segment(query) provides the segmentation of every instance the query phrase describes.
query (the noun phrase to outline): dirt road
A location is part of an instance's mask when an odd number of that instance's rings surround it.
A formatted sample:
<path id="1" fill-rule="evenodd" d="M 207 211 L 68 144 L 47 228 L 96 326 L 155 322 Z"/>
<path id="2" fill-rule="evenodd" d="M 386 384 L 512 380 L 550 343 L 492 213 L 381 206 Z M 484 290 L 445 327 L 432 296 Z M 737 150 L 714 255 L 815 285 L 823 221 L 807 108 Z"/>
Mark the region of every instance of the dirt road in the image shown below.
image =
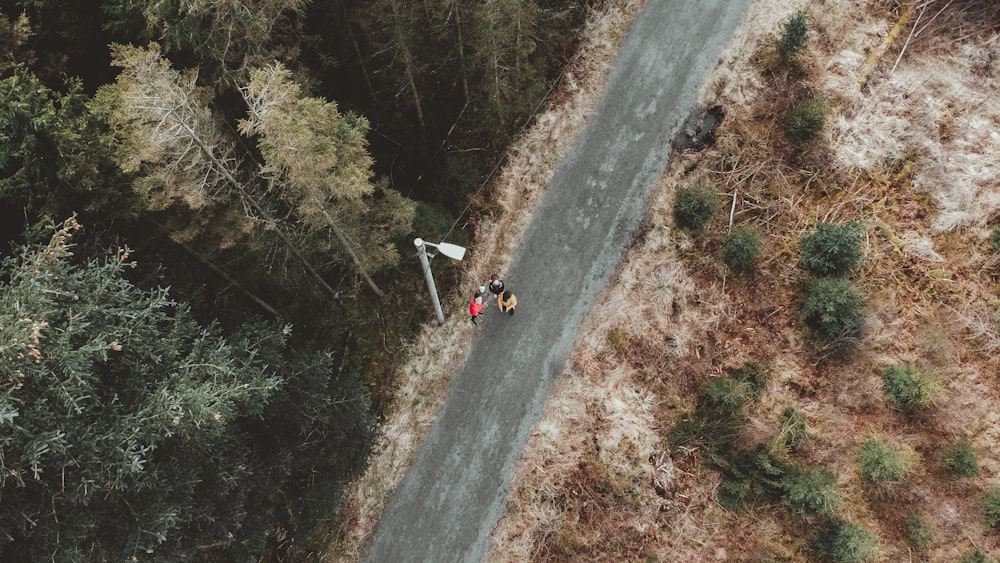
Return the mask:
<path id="1" fill-rule="evenodd" d="M 482 561 L 488 549 L 491 530 L 502 514 L 514 463 L 523 448 L 555 378 L 562 372 L 583 317 L 614 271 L 622 253 L 644 218 L 649 190 L 667 163 L 670 141 L 693 106 L 703 78 L 737 24 L 746 0 L 648 0 L 621 49 L 596 113 L 560 167 L 547 191 L 504 279 L 520 301 L 515 316 L 500 315 L 494 302 L 477 332 L 470 355 L 453 380 L 446 403 L 413 464 L 385 510 L 366 559 L 372 563 Z"/>

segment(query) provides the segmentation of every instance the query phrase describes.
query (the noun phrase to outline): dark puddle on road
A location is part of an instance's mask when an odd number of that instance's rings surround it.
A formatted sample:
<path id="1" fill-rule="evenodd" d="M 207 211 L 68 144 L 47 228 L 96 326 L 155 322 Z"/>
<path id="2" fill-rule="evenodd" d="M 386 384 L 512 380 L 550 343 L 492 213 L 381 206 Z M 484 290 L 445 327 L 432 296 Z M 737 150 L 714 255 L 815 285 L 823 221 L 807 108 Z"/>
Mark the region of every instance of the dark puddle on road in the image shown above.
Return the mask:
<path id="1" fill-rule="evenodd" d="M 691 150 L 700 151 L 714 144 L 715 140 L 715 131 L 724 118 L 725 112 L 721 106 L 714 106 L 706 110 L 697 107 L 685 121 L 680 130 L 674 138 L 672 144 L 675 150 Z"/>

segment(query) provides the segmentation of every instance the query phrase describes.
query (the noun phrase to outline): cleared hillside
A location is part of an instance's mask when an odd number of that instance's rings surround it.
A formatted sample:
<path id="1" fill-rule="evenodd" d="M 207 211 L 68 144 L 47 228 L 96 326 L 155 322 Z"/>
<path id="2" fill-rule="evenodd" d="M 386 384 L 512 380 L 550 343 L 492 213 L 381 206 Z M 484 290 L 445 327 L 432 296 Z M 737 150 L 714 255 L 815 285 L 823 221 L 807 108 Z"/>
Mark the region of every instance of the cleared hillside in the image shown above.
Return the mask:
<path id="1" fill-rule="evenodd" d="M 837 540 L 823 534 L 846 522 L 856 534 L 871 533 L 874 560 L 955 561 L 976 549 L 997 557 L 1000 543 L 984 517 L 983 498 L 996 483 L 998 415 L 995 350 L 999 347 L 995 263 L 988 241 L 1000 202 L 997 169 L 1000 165 L 997 9 L 984 2 L 940 0 L 901 5 L 894 2 L 781 3 L 751 2 L 744 24 L 704 88 L 703 106 L 722 106 L 727 113 L 711 149 L 677 155 L 652 197 L 648 224 L 582 330 L 573 359 L 557 386 L 518 466 L 505 516 L 495 531 L 491 560 L 807 560 L 837 552 Z M 860 224 L 860 263 L 844 278 L 862 297 L 864 325 L 852 346 L 819 338 L 803 317 L 802 302 L 814 275 L 802 265 L 801 242 L 820 223 L 847 224 Z M 766 381 L 756 396 L 741 405 L 725 428 L 704 415 L 713 391 L 749 361 L 766 366 Z M 698 186 L 714 192 L 719 206 L 709 223 L 697 233 L 675 228 L 673 208 L 676 190 Z M 831 472 L 838 504 L 829 512 L 802 510 L 787 477 L 800 469 Z M 928 404 L 903 409 L 886 399 L 886 371 L 903 365 L 932 378 Z M 727 234 L 739 226 L 754 229 L 762 245 L 751 273 L 734 273 L 720 259 Z M 788 139 L 787 118 L 800 101 L 823 100 L 829 113 L 819 138 L 802 143 Z M 801 7 L 811 30 L 805 50 L 791 61 L 782 61 L 773 48 L 789 17 Z M 941 463 L 942 454 L 965 441 L 977 455 L 978 475 L 958 478 Z M 875 443 L 903 468 L 900 478 L 874 478 L 865 456 Z M 790 411 L 805 421 L 805 437 L 788 440 Z"/>

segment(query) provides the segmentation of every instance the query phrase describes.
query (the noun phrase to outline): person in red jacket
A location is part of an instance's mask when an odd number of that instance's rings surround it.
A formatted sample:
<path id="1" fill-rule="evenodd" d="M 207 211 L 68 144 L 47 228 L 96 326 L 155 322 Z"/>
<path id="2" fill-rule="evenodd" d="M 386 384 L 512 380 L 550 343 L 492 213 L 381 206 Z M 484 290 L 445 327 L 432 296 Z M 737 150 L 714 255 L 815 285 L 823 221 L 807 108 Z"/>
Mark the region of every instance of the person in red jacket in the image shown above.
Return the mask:
<path id="1" fill-rule="evenodd" d="M 485 307 L 485 302 L 481 291 L 477 291 L 470 303 L 469 310 L 472 324 L 478 326 L 477 317 L 481 314 Z"/>

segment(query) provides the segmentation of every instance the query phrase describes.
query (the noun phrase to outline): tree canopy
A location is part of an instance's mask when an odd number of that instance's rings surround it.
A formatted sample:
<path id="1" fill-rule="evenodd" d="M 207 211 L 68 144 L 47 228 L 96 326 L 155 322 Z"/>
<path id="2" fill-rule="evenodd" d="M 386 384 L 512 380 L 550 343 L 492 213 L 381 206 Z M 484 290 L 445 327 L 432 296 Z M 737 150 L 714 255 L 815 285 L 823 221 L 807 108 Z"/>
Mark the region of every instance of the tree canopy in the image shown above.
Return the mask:
<path id="1" fill-rule="evenodd" d="M 269 539 L 299 546 L 336 508 L 343 485 L 365 467 L 381 397 L 389 397 L 392 371 L 417 323 L 386 323 L 379 310 L 427 307 L 411 298 L 419 272 L 414 253 L 399 251 L 418 227 L 420 236 L 448 233 L 457 243 L 474 234 L 457 219 L 558 74 L 583 18 L 585 3 L 578 0 L 488 2 L 248 0 L 11 0 L 0 7 L 0 232 L 7 243 L 0 288 L 6 392 L 0 399 L 0 560 L 215 559 L 250 560 Z M 442 268 L 439 281 L 444 291 L 458 274 Z M 52 221 L 73 215 L 90 227 L 83 232 L 75 219 L 51 228 Z"/>
<path id="2" fill-rule="evenodd" d="M 25 246 L 4 262 L 4 282 L 0 283 L 2 309 L 0 363 L 5 385 L 0 400 L 0 476 L 2 536 L 0 558 L 7 560 L 79 560 L 89 557 L 125 559 L 140 553 L 146 559 L 173 561 L 222 552 L 243 557 L 260 549 L 270 527 L 284 523 L 291 528 L 330 514 L 337 498 L 309 486 L 316 472 L 327 471 L 325 489 L 358 469 L 366 456 L 370 423 L 364 422 L 367 403 L 360 387 L 338 382 L 330 354 L 285 354 L 288 327 L 252 326 L 227 339 L 215 325 L 200 326 L 184 304 L 173 301 L 165 288 L 142 290 L 126 278 L 139 265 L 126 247 L 105 258 L 78 262 L 69 241 L 80 225 L 72 218 L 56 229 L 47 243 Z M 320 499 L 327 503 L 319 513 L 314 505 Z M 279 442 L 262 447 L 262 440 Z"/>

